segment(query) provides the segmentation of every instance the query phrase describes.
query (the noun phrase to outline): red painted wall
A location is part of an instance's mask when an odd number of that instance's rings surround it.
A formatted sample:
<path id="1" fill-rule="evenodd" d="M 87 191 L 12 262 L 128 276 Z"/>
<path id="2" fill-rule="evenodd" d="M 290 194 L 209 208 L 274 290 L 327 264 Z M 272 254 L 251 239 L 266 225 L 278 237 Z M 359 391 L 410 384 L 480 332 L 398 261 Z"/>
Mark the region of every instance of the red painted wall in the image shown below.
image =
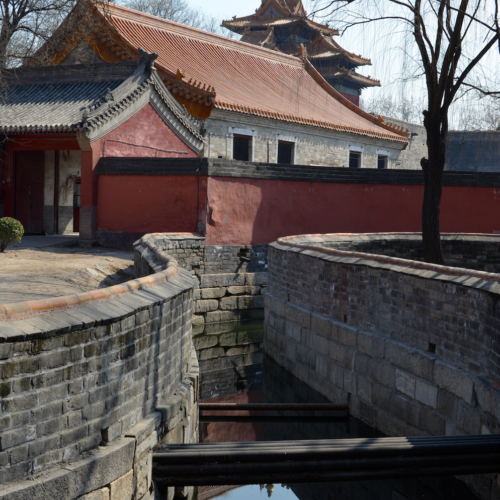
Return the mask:
<path id="1" fill-rule="evenodd" d="M 86 213 L 91 213 L 100 202 L 102 209 L 97 208 L 97 230 L 105 230 L 137 232 L 141 231 L 150 232 L 153 226 L 159 227 L 153 231 L 179 231 L 178 227 L 185 227 L 186 221 L 191 219 L 188 207 L 192 207 L 189 198 L 177 205 L 179 210 L 171 207 L 169 211 L 165 211 L 166 198 L 151 179 L 141 178 L 147 184 L 135 186 L 128 177 L 118 182 L 117 177 L 113 180 L 102 181 L 104 192 L 98 193 L 98 181 L 95 167 L 101 157 L 196 157 L 197 153 L 187 146 L 172 130 L 158 114 L 149 103 L 119 127 L 91 145 L 91 151 L 82 153 L 82 183 L 81 212 L 82 216 L 81 233 L 88 237 L 83 226 L 89 225 L 85 221 Z M 185 189 L 185 185 L 181 183 L 179 190 L 169 185 L 164 192 L 176 195 Z M 151 213 L 142 211 L 149 206 L 152 201 L 157 202 Z M 151 200 L 150 196 L 157 195 L 157 199 Z M 145 218 L 142 213 L 149 213 Z M 193 229 L 182 229 L 187 232 Z"/>
<path id="2" fill-rule="evenodd" d="M 209 222 L 207 232 L 207 245 L 225 244 L 229 245 L 266 244 L 282 236 L 309 233 L 352 232 L 374 232 L 421 231 L 421 208 L 424 186 L 316 183 L 297 181 L 277 181 L 254 179 L 209 178 L 208 191 Z M 492 188 L 462 187 L 444 187 L 441 221 L 443 232 L 491 233 L 500 231 L 500 190 Z"/>
<path id="3" fill-rule="evenodd" d="M 149 103 L 119 127 L 98 141 L 92 144 L 92 149 L 99 152 L 99 157 L 183 157 L 194 157 L 198 155 L 182 141 L 156 112 L 152 105 Z"/>
<path id="4" fill-rule="evenodd" d="M 136 232 L 192 232 L 196 231 L 198 219 L 198 197 L 200 192 L 206 196 L 206 179 L 194 176 L 130 176 L 102 175 L 99 178 L 98 193 L 97 231 Z"/>

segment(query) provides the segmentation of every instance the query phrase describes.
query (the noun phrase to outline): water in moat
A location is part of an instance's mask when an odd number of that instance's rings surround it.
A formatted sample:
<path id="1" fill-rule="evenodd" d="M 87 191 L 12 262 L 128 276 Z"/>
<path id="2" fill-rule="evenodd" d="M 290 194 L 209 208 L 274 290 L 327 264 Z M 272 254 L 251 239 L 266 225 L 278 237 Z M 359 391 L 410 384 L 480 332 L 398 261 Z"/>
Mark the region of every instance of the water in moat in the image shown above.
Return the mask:
<path id="1" fill-rule="evenodd" d="M 202 402 L 260 403 L 327 403 L 331 402 L 283 369 L 263 354 L 263 325 L 257 321 L 233 325 L 207 325 L 204 330 L 196 332 L 194 338 L 200 362 L 201 382 L 200 393 Z M 194 494 L 194 499 L 256 500 L 270 498 L 277 500 L 422 500 L 478 500 L 463 483 L 452 477 L 434 477 L 430 478 L 300 484 L 284 485 L 280 484 L 198 487 Z M 328 421 L 323 420 L 310 422 L 285 420 L 278 422 L 200 422 L 200 442 L 235 442 L 359 438 L 382 436 L 378 432 L 353 417 L 342 420 Z M 240 415 L 255 416 L 264 414 L 252 412 L 222 413 L 204 411 L 204 415 Z M 274 412 L 273 415 L 291 415 L 291 412 Z"/>

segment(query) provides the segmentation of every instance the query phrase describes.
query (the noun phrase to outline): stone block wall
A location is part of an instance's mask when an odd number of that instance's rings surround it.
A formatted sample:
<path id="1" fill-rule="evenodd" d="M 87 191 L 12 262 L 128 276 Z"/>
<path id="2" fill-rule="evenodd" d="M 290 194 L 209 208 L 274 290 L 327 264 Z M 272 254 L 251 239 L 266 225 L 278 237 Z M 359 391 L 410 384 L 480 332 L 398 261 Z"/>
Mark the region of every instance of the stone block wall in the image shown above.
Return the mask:
<path id="1" fill-rule="evenodd" d="M 311 484 L 292 484 L 288 486 L 300 500 L 368 500 L 414 500 L 418 499 L 435 500 L 478 500 L 475 495 L 459 481 L 452 477 L 440 477 L 437 481 L 435 477 L 385 479 L 381 481 L 348 481 L 326 482 Z M 350 419 L 326 423 L 318 419 L 305 425 L 301 422 L 292 421 L 266 422 L 264 441 L 292 440 L 297 441 L 308 440 L 373 438 L 380 437 L 380 433 L 357 419 Z M 263 402 L 282 403 L 329 403 L 328 399 L 280 367 L 266 356 L 264 362 Z M 318 416 L 319 412 L 300 412 L 301 416 Z M 286 415 L 299 415 L 298 412 L 280 412 Z"/>
<path id="2" fill-rule="evenodd" d="M 351 414 L 388 435 L 397 436 L 438 435 L 474 435 L 500 432 L 500 347 L 498 341 L 500 318 L 498 307 L 500 292 L 500 276 L 479 271 L 428 265 L 420 262 L 335 249 L 336 235 L 283 238 L 269 247 L 269 287 L 265 294 L 265 354 L 334 403 L 349 403 Z M 500 483 L 497 476 L 473 476 L 466 479 L 481 499 L 495 500 L 500 494 Z M 485 238 L 485 246 L 490 244 L 489 238 Z"/>
<path id="3" fill-rule="evenodd" d="M 264 306 L 263 291 L 267 285 L 267 245 L 243 246 L 234 245 L 214 246 L 205 246 L 205 238 L 189 233 L 164 233 L 146 235 L 135 243 L 135 258 L 134 271 L 136 275 L 155 271 L 154 256 L 158 250 L 167 252 L 176 258 L 180 265 L 190 271 L 196 282 L 194 293 L 194 311 L 193 324 L 198 325 L 235 321 L 247 319 L 262 319 Z"/>
<path id="4" fill-rule="evenodd" d="M 193 339 L 199 361 L 200 372 L 202 376 L 202 382 L 200 390 L 200 401 L 259 390 L 262 384 L 263 362 L 263 335 L 262 322 L 254 324 L 246 324 L 238 328 L 233 323 L 227 323 L 223 325 L 209 325 L 197 332 L 195 327 L 193 334 Z"/>
<path id="5" fill-rule="evenodd" d="M 277 163 L 278 140 L 294 143 L 295 152 L 293 164 L 298 165 L 319 165 L 337 167 L 349 167 L 349 151 L 351 147 L 362 148 L 363 153 L 362 168 L 377 168 L 377 157 L 380 150 L 389 156 L 389 168 L 398 168 L 397 163 L 404 145 L 381 139 L 377 139 L 309 126 L 276 120 L 270 120 L 263 118 L 239 113 L 236 122 L 234 113 L 220 110 L 213 110 L 212 115 L 206 121 L 207 134 L 205 138 L 204 156 L 211 158 L 232 158 L 233 137 L 234 133 L 252 136 L 253 161 L 267 163 Z"/>
<path id="6" fill-rule="evenodd" d="M 0 306 L 0 499 L 16 500 L 21 499 L 149 500 L 154 498 L 155 487 L 152 481 L 152 449 L 168 442 L 179 443 L 197 441 L 198 364 L 192 340 L 193 288 L 195 284 L 189 272 L 179 268 L 171 257 L 159 252 L 150 262 L 157 272 L 121 285 L 80 295 Z"/>

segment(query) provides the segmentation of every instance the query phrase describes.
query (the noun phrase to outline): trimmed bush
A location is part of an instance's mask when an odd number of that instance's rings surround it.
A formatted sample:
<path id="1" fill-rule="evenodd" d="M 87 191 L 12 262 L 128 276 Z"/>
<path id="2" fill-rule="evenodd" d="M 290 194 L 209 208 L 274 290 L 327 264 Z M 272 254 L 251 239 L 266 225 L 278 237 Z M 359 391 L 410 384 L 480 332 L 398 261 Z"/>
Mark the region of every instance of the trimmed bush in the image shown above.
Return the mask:
<path id="1" fill-rule="evenodd" d="M 24 233 L 24 229 L 22 224 L 18 220 L 9 217 L 0 218 L 0 252 L 3 253 L 9 244 L 20 242 Z"/>

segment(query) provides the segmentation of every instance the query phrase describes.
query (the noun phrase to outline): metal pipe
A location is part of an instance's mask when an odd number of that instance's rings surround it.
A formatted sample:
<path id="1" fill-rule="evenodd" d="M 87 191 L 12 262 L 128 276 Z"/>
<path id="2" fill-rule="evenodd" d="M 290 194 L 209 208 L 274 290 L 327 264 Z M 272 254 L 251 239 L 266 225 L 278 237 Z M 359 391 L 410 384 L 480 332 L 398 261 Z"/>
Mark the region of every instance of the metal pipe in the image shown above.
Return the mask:
<path id="1" fill-rule="evenodd" d="M 281 483 L 288 484 L 343 481 L 377 480 L 386 479 L 422 477 L 447 476 L 481 474 L 498 472 L 500 468 L 499 463 L 479 465 L 448 467 L 430 467 L 418 469 L 382 470 L 370 470 L 313 473 L 276 474 L 270 473 L 259 475 L 237 476 L 205 476 L 191 477 L 187 483 L 185 477 L 171 478 L 157 477 L 153 469 L 153 478 L 167 486 L 195 486 L 240 485 L 271 483 Z"/>
<path id="2" fill-rule="evenodd" d="M 349 405 L 321 404 L 303 404 L 287 403 L 288 404 L 275 403 L 200 403 L 199 406 L 200 411 L 204 410 L 217 411 L 301 411 L 349 411 Z"/>
<path id="3" fill-rule="evenodd" d="M 377 458 L 365 459 L 367 458 L 345 460 L 301 461 L 292 462 L 284 461 L 280 463 L 272 464 L 272 473 L 289 473 L 339 471 L 348 471 L 378 469 L 382 470 L 391 469 L 438 466 L 443 467 L 488 464 L 494 463 L 500 468 L 500 452 L 494 453 L 469 455 L 469 454 L 434 456 Z M 238 475 L 268 474 L 270 464 L 259 462 L 244 464 L 239 463 L 223 464 L 184 465 L 178 466 L 167 465 L 154 466 L 156 473 L 170 477 L 207 475 L 211 478 L 215 475 Z"/>
<path id="4" fill-rule="evenodd" d="M 293 447 L 285 447 L 279 446 L 263 449 L 248 446 L 242 449 L 214 449 L 207 446 L 196 451 L 192 449 L 184 451 L 179 450 L 157 453 L 153 454 L 153 460 L 158 463 L 171 464 L 209 462 L 250 462 L 257 459 L 261 461 L 274 462 L 285 460 L 316 460 L 321 459 L 357 456 L 361 455 L 374 456 L 385 456 L 396 453 L 403 455 L 417 455 L 433 454 L 440 455 L 466 452 L 471 453 L 484 453 L 490 450 L 496 451 L 500 444 L 500 437 L 489 436 L 489 440 L 479 437 L 465 437 L 460 440 L 448 440 L 444 438 L 435 438 L 435 441 L 429 441 L 419 442 L 418 438 L 402 440 L 398 442 L 385 443 L 382 439 L 361 439 L 354 443 L 345 443 L 339 439 L 336 444 L 320 445 L 311 445 L 307 440 Z"/>

